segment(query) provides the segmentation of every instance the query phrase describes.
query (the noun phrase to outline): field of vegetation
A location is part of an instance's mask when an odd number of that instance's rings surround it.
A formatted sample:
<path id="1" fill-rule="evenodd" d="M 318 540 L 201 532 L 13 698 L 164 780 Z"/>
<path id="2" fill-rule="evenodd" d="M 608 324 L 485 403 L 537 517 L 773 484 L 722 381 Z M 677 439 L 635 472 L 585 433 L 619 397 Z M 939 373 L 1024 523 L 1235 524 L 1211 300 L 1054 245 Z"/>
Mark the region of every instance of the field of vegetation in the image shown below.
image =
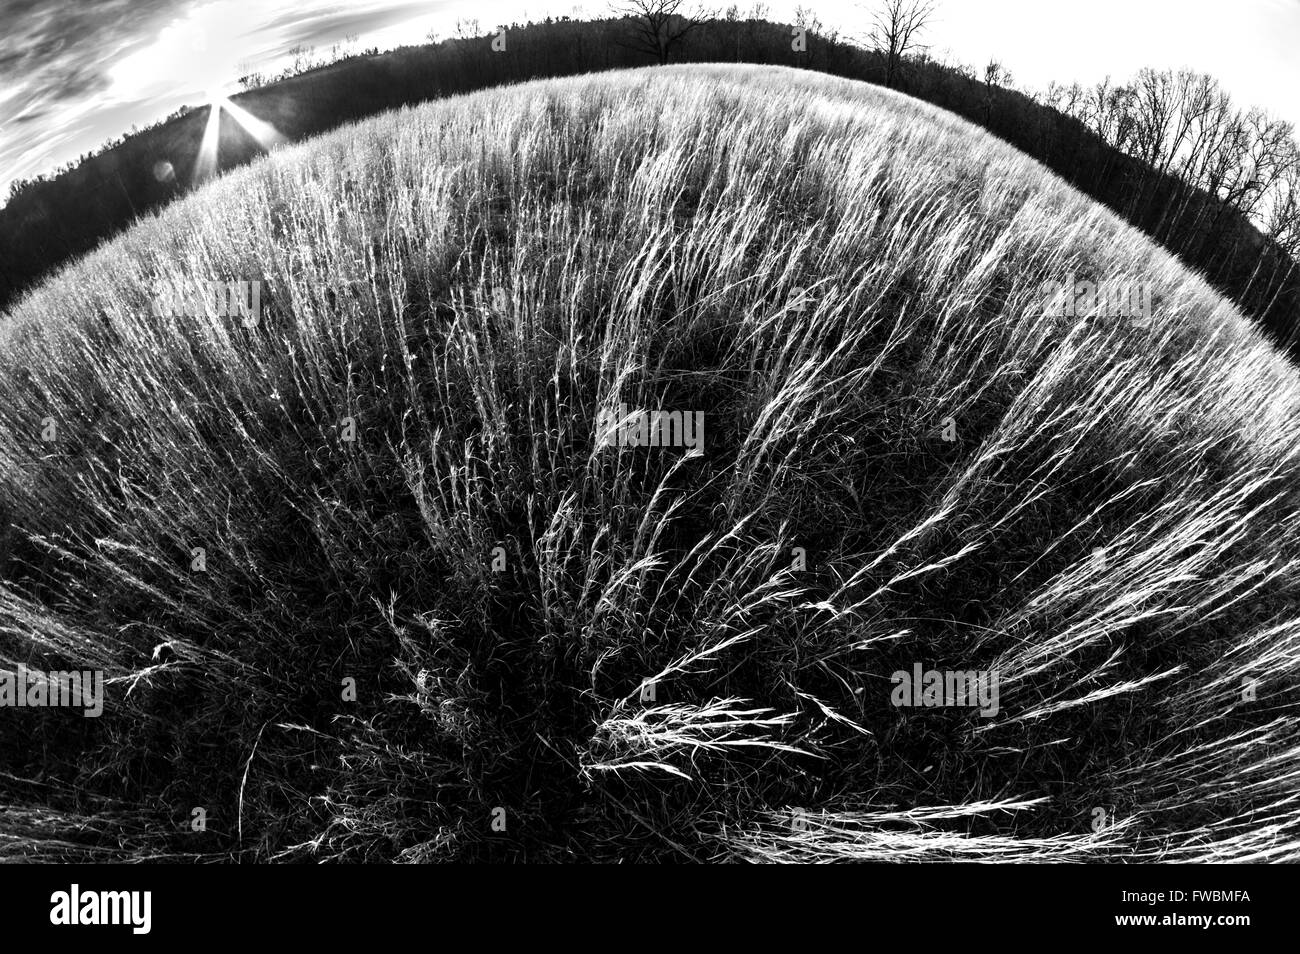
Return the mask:
<path id="1" fill-rule="evenodd" d="M 1013 149 L 958 118 L 886 89 L 786 68 L 686 65 L 504 87 L 379 116 L 259 160 L 186 197 L 61 273 L 2 318 L 0 350 L 0 654 L 6 667 L 105 669 L 109 683 L 102 717 L 55 709 L 7 710 L 0 722 L 0 856 L 56 859 L 989 861 L 1294 860 L 1300 855 L 1300 724 L 1295 717 L 1300 636 L 1300 379 L 1257 329 L 1171 255 Z M 894 706 L 891 673 L 913 668 L 997 672 L 999 712 Z M 1153 320 L 1046 314 L 1042 283 L 1068 279 L 1136 282 L 1155 290 Z M 703 448 L 603 446 L 596 420 L 617 407 L 704 413 Z M 219 313 L 154 315 L 158 288 L 237 280 L 266 282 L 256 324 Z"/>

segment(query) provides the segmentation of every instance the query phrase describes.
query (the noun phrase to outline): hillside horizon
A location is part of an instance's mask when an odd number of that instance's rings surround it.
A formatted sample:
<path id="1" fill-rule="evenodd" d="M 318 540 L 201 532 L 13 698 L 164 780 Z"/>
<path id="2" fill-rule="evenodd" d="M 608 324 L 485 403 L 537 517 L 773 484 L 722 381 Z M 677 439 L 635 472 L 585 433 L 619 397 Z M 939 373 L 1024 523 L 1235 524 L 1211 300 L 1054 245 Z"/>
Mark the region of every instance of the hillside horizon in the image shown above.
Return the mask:
<path id="1" fill-rule="evenodd" d="M 1268 242 L 1244 216 L 1223 208 L 1109 147 L 1079 123 L 1010 89 L 984 84 L 950 67 L 926 61 L 910 63 L 903 91 L 957 112 L 1017 146 L 1170 247 L 1234 300 L 1284 346 L 1295 348 L 1300 302 L 1300 281 L 1293 258 Z M 504 54 L 491 52 L 491 35 L 355 56 L 230 98 L 292 141 L 389 108 L 505 82 L 609 68 L 646 59 L 619 40 L 622 20 L 559 21 L 510 27 L 515 40 Z M 54 180 L 31 184 L 0 211 L 0 310 L 11 306 L 19 294 L 59 265 L 120 230 L 136 216 L 160 209 L 182 192 L 193 177 L 207 111 L 201 107 L 131 137 Z M 753 20 L 733 22 L 714 20 L 688 38 L 674 58 L 779 62 L 883 84 L 884 74 L 879 54 L 810 34 L 806 53 L 791 52 L 788 25 Z M 246 162 L 262 150 L 256 141 L 227 116 L 222 116 L 218 172 Z M 171 163 L 173 178 L 160 182 L 154 168 L 160 160 Z M 1183 219 L 1168 215 L 1175 198 L 1181 205 Z"/>

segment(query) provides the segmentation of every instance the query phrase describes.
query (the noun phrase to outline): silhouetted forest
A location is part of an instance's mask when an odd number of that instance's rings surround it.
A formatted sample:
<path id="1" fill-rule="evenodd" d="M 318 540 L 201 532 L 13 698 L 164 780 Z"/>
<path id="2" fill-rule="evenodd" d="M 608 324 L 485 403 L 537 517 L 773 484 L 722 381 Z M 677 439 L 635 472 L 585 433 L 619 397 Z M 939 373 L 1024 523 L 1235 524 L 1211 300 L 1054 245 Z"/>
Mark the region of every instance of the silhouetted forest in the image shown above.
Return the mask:
<path id="1" fill-rule="evenodd" d="M 974 122 L 1019 148 L 1174 251 L 1291 350 L 1300 345 L 1296 317 L 1300 300 L 1295 195 L 1269 213 L 1269 238 L 1250 222 L 1263 191 L 1260 150 L 1280 128 L 1260 128 L 1254 111 L 1207 132 L 1168 107 L 1170 97 L 1202 95 L 1208 108 L 1227 101 L 1201 77 L 1145 71 L 1129 87 L 1053 87 L 1042 102 L 1005 86 L 1005 74 L 993 63 L 982 74 L 923 58 L 909 60 L 892 85 Z M 629 20 L 582 21 L 562 20 L 504 27 L 490 35 L 354 57 L 231 97 L 292 141 L 383 110 L 505 83 L 654 64 L 659 58 L 638 46 Z M 54 178 L 24 183 L 0 212 L 0 307 L 6 307 L 41 277 L 189 189 L 209 110 L 200 107 L 135 135 Z M 671 50 L 671 62 L 743 62 L 800 67 L 885 85 L 886 56 L 809 31 L 804 51 L 795 52 L 792 26 L 731 17 L 706 21 L 682 37 Z M 261 149 L 228 115 L 222 115 L 218 161 L 221 171 L 246 162 Z M 1185 144 L 1199 134 L 1192 156 L 1201 166 L 1193 170 Z M 175 176 L 155 175 L 159 162 L 170 162 Z M 493 36 L 504 29 L 504 50 L 494 49 Z M 1187 139 L 1170 140 L 1181 129 Z"/>

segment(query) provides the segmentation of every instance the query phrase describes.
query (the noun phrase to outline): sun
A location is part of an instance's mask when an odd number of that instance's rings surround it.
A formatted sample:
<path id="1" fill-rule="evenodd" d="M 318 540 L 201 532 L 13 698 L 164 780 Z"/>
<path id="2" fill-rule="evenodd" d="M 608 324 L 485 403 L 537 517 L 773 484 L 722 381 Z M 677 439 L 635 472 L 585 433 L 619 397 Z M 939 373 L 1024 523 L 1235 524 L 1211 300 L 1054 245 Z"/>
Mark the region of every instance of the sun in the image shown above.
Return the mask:
<path id="1" fill-rule="evenodd" d="M 232 101 L 218 89 L 210 89 L 207 93 L 209 113 L 193 177 L 196 184 L 216 175 L 217 167 L 221 112 L 225 112 L 243 129 L 248 132 L 264 151 L 268 151 L 285 140 L 284 136 L 270 124 L 256 117 Z"/>

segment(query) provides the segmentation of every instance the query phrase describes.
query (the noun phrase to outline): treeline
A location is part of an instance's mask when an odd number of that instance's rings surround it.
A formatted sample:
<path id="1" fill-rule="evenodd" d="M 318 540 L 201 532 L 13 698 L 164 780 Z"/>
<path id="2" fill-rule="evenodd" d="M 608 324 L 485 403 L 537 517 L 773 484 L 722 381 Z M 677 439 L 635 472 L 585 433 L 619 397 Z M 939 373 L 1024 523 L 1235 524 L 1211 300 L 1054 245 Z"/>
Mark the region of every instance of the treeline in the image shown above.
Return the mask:
<path id="1" fill-rule="evenodd" d="M 1038 98 L 1010 88 L 1006 73 L 994 62 L 979 75 L 967 67 L 943 65 L 923 60 L 911 62 L 900 84 L 907 92 L 968 118 L 1027 153 L 1161 243 L 1206 278 L 1292 352 L 1300 351 L 1300 161 L 1291 125 L 1267 117 L 1261 110 L 1238 108 L 1211 77 L 1198 73 L 1142 70 L 1130 85 L 1103 82 L 1092 88 L 1052 86 Z M 884 68 L 876 65 L 865 78 L 883 83 Z"/>
<path id="2" fill-rule="evenodd" d="M 1005 73 L 993 63 L 981 76 L 968 68 L 922 59 L 909 60 L 894 78 L 894 86 L 972 120 L 1030 155 L 1173 250 L 1287 346 L 1298 346 L 1297 203 L 1294 147 L 1282 124 L 1270 123 L 1260 112 L 1238 110 L 1209 77 L 1144 71 L 1129 85 L 1088 89 L 1053 87 L 1040 100 L 1008 88 Z M 293 141 L 382 110 L 509 82 L 652 64 L 658 60 L 636 42 L 636 30 L 627 19 L 504 25 L 487 35 L 349 58 L 231 98 Z M 156 210 L 190 187 L 208 112 L 199 108 L 141 133 L 52 180 L 32 182 L 0 210 L 0 308 L 58 266 L 127 226 L 137 216 Z M 792 43 L 793 26 L 740 18 L 734 10 L 683 35 L 670 52 L 672 62 L 743 62 L 801 67 L 880 84 L 886 82 L 886 57 L 825 35 L 811 15 L 800 15 L 807 42 Z M 254 158 L 260 147 L 227 115 L 222 114 L 218 167 L 225 170 Z"/>
<path id="3" fill-rule="evenodd" d="M 1092 87 L 1051 85 L 1044 98 L 1047 105 L 1089 127 L 1106 145 L 1138 162 L 1122 213 L 1181 256 L 1211 263 L 1224 260 L 1225 241 L 1242 238 L 1222 229 L 1227 217 L 1241 215 L 1258 225 L 1267 239 L 1294 262 L 1300 258 L 1300 153 L 1291 124 L 1267 116 L 1262 110 L 1238 108 L 1213 77 L 1197 72 L 1142 69 L 1130 84 L 1099 83 Z M 1283 283 L 1263 269 L 1263 257 L 1259 258 L 1241 294 L 1251 299 L 1258 292 L 1268 299 L 1280 293 Z"/>
<path id="4" fill-rule="evenodd" d="M 1198 190 L 1218 199 L 1223 205 L 1264 223 L 1265 231 L 1294 253 L 1300 251 L 1300 216 L 1297 212 L 1297 191 L 1300 187 L 1300 155 L 1291 124 L 1267 116 L 1262 110 L 1238 108 L 1213 76 L 1197 72 L 1142 69 L 1130 84 L 1112 84 L 1108 79 L 1090 88 L 1052 84 L 1043 99 L 1048 106 L 1089 126 L 1107 144 L 1141 162 L 1149 178 L 1173 173 L 1185 186 L 1159 209 L 1158 235 L 1172 235 L 1187 208 L 1189 194 Z M 1141 209 L 1134 203 L 1128 213 L 1137 215 Z"/>
<path id="5" fill-rule="evenodd" d="M 94 158 L 116 149 L 131 139 L 162 127 L 193 111 L 196 107 L 188 105 L 183 105 L 164 118 L 143 128 L 133 125 L 128 132 L 106 141 L 97 148 L 59 166 L 51 173 L 35 175 L 31 178 L 19 178 L 10 182 L 8 199 L 12 200 L 16 197 L 43 184 L 59 178 L 85 164 Z"/>

